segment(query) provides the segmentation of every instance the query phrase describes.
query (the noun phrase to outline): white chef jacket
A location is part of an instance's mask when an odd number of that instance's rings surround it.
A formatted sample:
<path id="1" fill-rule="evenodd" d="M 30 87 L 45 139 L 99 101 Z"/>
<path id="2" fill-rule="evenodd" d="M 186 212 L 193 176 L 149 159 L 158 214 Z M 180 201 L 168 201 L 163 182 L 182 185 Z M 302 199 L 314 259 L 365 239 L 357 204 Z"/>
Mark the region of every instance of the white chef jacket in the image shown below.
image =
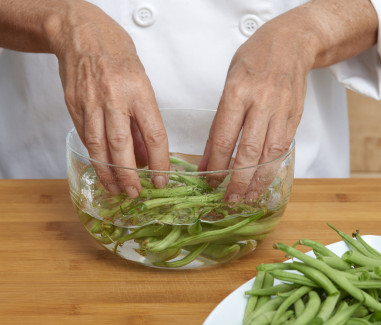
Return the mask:
<path id="1" fill-rule="evenodd" d="M 306 2 L 299 0 L 277 1 L 263 0 L 113 0 L 92 0 L 91 2 L 100 7 L 128 31 L 135 43 L 140 58 L 152 83 L 159 107 L 216 109 L 221 95 L 230 61 L 238 47 L 262 24 L 285 11 Z M 47 54 L 32 54 L 3 50 L 0 55 L 0 178 L 62 178 L 66 177 L 65 135 L 73 126 L 65 105 L 56 56 Z M 380 43 L 356 57 L 328 68 L 314 70 L 309 74 L 304 113 L 296 135 L 296 177 L 349 177 L 349 137 L 345 90 L 342 84 L 351 89 L 374 98 L 380 98 L 381 65 L 380 60 L 381 47 Z M 380 16 L 381 10 L 380 1 L 373 0 L 373 4 Z"/>

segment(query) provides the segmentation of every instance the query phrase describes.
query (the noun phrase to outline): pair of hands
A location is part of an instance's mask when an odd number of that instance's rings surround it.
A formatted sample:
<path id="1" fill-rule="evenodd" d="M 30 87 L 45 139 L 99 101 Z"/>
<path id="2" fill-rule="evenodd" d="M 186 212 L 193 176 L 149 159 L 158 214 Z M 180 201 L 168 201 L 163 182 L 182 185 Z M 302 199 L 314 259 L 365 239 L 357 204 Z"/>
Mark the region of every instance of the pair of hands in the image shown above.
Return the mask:
<path id="1" fill-rule="evenodd" d="M 95 6 L 85 16 L 81 16 L 65 30 L 67 37 L 74 35 L 70 42 L 60 43 L 55 52 L 59 61 L 60 73 L 67 106 L 79 136 L 89 151 L 90 157 L 97 161 L 134 168 L 137 164 L 148 165 L 151 170 L 169 170 L 168 143 L 166 133 L 150 82 L 138 57 L 132 40 L 125 30 Z M 231 62 L 224 90 L 213 122 L 199 170 L 222 170 L 227 169 L 241 130 L 242 134 L 233 168 L 242 168 L 271 160 L 286 152 L 294 136 L 302 114 L 307 75 L 312 63 L 301 60 L 301 46 L 285 46 L 288 30 L 280 31 L 276 20 L 262 27 L 238 49 Z M 123 168 L 113 168 L 94 162 L 98 176 L 109 191 L 116 194 L 124 190 L 130 197 L 138 197 L 141 187 L 136 171 Z M 255 199 L 258 195 L 258 181 L 261 175 L 254 176 L 255 170 L 248 170 L 233 174 L 226 193 L 226 200 Z M 168 181 L 167 176 L 155 175 L 152 180 L 156 188 L 164 187 Z M 209 175 L 207 180 L 214 188 L 222 181 L 221 177 Z"/>

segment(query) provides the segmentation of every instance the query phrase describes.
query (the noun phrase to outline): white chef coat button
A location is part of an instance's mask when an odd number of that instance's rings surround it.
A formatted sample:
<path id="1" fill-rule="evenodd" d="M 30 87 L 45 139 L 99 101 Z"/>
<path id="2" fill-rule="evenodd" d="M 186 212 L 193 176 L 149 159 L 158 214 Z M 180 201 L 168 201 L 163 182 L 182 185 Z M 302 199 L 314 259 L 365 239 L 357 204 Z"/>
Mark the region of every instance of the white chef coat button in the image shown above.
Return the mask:
<path id="1" fill-rule="evenodd" d="M 155 21 L 155 11 L 151 6 L 147 5 L 143 5 L 135 9 L 133 13 L 133 19 L 136 24 L 140 26 L 145 27 L 152 25 Z"/>
<path id="2" fill-rule="evenodd" d="M 240 19 L 239 26 L 239 28 L 242 34 L 248 37 L 252 35 L 259 26 L 259 24 L 258 17 L 254 15 L 249 14 L 244 16 Z"/>

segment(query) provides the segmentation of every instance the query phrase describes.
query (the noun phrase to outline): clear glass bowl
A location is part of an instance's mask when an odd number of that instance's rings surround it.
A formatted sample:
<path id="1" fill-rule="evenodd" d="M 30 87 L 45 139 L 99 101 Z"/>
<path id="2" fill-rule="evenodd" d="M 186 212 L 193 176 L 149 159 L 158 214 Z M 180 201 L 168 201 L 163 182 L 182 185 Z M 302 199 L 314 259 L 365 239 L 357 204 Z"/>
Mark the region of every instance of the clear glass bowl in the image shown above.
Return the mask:
<path id="1" fill-rule="evenodd" d="M 206 181 L 207 174 L 212 172 L 197 172 L 197 166 L 200 161 L 215 111 L 205 110 L 165 109 L 160 111 L 168 134 L 171 162 L 171 170 L 163 173 L 168 173 L 170 181 L 166 189 L 155 189 L 151 182 L 152 171 L 147 169 L 136 169 L 141 181 L 143 189 L 138 199 L 127 198 L 125 194 L 113 195 L 106 191 L 98 179 L 92 165 L 92 160 L 74 128 L 69 132 L 66 139 L 67 149 L 67 171 L 71 197 L 78 216 L 89 234 L 109 251 L 127 260 L 153 267 L 172 269 L 184 269 L 206 267 L 234 260 L 255 250 L 258 244 L 277 226 L 288 202 L 294 175 L 294 140 L 286 154 L 270 162 L 237 170 L 215 171 L 226 176 L 224 180 L 216 189 L 211 188 Z M 248 168 L 255 172 L 254 177 L 263 188 L 258 189 L 261 194 L 257 199 L 235 203 L 224 202 L 224 194 L 232 173 L 247 172 Z"/>

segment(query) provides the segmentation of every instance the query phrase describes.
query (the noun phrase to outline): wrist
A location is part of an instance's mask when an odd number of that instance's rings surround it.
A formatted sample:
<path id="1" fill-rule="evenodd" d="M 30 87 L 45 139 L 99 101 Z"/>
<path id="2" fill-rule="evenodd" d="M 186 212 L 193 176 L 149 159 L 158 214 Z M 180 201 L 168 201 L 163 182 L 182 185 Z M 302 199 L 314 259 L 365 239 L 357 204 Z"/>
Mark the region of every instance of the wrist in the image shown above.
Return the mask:
<path id="1" fill-rule="evenodd" d="M 297 34 L 308 36 L 307 42 L 307 49 L 313 59 L 313 64 L 312 68 L 318 68 L 328 66 L 355 56 L 371 47 L 376 43 L 378 27 L 378 21 L 376 12 L 369 0 L 355 0 L 351 1 L 343 0 L 312 0 L 303 5 L 289 11 L 296 16 L 296 21 L 304 22 L 296 32 Z"/>
<path id="2" fill-rule="evenodd" d="M 51 52 L 57 56 L 59 60 L 64 60 L 73 55 L 100 55 L 104 54 L 112 56 L 116 59 L 120 56 L 124 56 L 128 53 L 136 53 L 134 45 L 130 37 L 121 26 L 96 6 L 85 1 L 67 0 L 58 14 L 53 14 L 46 19 L 44 23 L 45 34 L 50 44 Z"/>
<path id="3" fill-rule="evenodd" d="M 59 10 L 52 11 L 45 19 L 42 24 L 43 32 L 45 37 L 49 44 L 51 53 L 55 54 L 58 57 L 63 56 L 66 51 L 70 49 L 75 40 L 79 40 L 81 34 L 86 34 L 86 30 L 91 28 L 91 22 L 95 22 L 93 17 L 102 12 L 99 8 L 85 1 L 73 1 L 69 0 L 67 1 L 61 1 Z"/>

